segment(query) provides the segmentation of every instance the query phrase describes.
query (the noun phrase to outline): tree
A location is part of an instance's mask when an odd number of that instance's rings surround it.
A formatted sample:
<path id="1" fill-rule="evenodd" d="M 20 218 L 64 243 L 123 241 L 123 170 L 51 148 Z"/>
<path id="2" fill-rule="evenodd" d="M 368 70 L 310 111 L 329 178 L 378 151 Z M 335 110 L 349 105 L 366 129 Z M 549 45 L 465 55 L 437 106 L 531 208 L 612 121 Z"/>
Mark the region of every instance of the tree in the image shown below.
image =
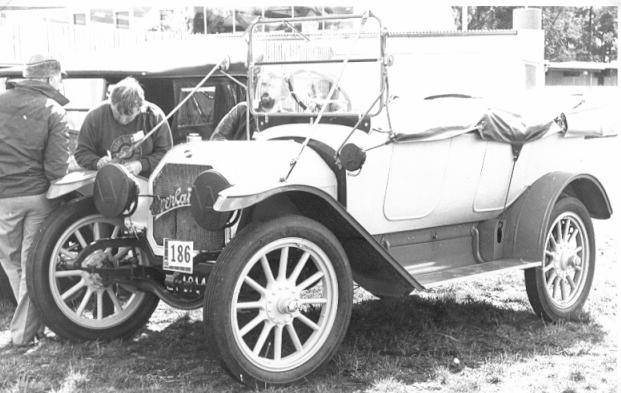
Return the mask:
<path id="1" fill-rule="evenodd" d="M 588 61 L 609 62 L 617 59 L 617 45 L 618 33 L 616 27 L 616 20 L 617 12 L 616 7 L 542 7 L 542 22 L 545 33 L 545 59 L 552 61 L 568 61 L 573 60 Z M 508 29 L 512 28 L 512 14 L 514 7 L 468 7 L 468 30 Z M 458 20 L 457 12 L 454 19 Z"/>
<path id="2" fill-rule="evenodd" d="M 481 30 L 504 29 L 512 29 L 512 14 L 514 7 L 480 6 L 482 7 L 468 7 L 468 30 Z"/>
<path id="3" fill-rule="evenodd" d="M 552 61 L 567 61 L 571 60 L 609 62 L 617 58 L 616 44 L 618 35 L 616 27 L 616 7 L 543 7 L 543 27 L 546 33 L 545 58 Z"/>

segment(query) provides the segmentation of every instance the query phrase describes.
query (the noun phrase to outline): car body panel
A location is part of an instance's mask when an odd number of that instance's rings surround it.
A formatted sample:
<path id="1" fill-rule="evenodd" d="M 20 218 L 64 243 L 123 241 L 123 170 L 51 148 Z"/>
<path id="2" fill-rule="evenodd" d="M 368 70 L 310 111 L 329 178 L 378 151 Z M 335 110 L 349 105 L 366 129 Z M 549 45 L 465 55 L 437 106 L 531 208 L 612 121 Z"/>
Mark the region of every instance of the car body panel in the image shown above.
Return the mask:
<path id="1" fill-rule="evenodd" d="M 476 131 L 438 140 L 417 140 L 392 143 L 369 150 L 363 167 L 359 173 L 347 173 L 347 211 L 373 235 L 487 220 L 498 215 L 518 198 L 530 184 L 547 173 L 562 170 L 578 173 L 602 173 L 603 162 L 584 157 L 598 157 L 597 151 L 611 152 L 609 138 L 566 137 L 558 132 L 525 144 L 516 160 L 511 144 L 493 141 L 483 141 Z M 319 124 L 315 126 L 303 125 L 287 125 L 271 128 L 259 134 L 259 139 L 310 137 L 328 144 L 336 150 L 352 129 L 344 126 Z M 387 134 L 375 131 L 366 132 L 356 131 L 349 141 L 366 150 L 387 141 Z M 299 165 L 293 170 L 304 170 L 304 165 Z"/>
<path id="2" fill-rule="evenodd" d="M 578 137 L 566 137 L 559 134 L 555 134 L 537 141 L 524 145 L 516 164 L 509 196 L 509 203 L 516 200 L 526 187 L 532 184 L 544 174 L 559 171 L 580 174 L 584 173 L 593 175 L 605 185 L 615 184 L 612 177 L 615 172 L 608 169 L 610 165 L 614 165 L 618 152 L 619 138 L 615 136 L 611 137 L 590 138 Z"/>

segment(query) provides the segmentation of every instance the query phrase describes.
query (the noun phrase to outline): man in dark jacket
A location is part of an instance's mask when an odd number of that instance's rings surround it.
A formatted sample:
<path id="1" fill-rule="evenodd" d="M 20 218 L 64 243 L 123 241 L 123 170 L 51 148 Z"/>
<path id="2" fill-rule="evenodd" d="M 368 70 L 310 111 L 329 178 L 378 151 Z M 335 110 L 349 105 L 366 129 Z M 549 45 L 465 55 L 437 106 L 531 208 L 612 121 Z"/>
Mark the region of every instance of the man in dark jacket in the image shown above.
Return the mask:
<path id="1" fill-rule="evenodd" d="M 242 101 L 234 106 L 220 121 L 209 140 L 247 140 L 247 119 L 251 122 L 248 128 L 248 133 L 251 140 L 254 133 L 258 128 L 257 120 L 252 113 L 248 113 L 248 105 L 246 101 Z M 264 93 L 259 102 L 259 111 L 269 111 L 273 109 L 276 101 L 268 94 Z"/>
<path id="2" fill-rule="evenodd" d="M 18 304 L 10 324 L 11 343 L 18 346 L 30 344 L 42 326 L 27 292 L 25 272 L 31 245 L 40 226 L 54 207 L 54 203 L 46 198 L 45 194 L 52 181 L 65 175 L 69 153 L 69 130 L 65 111 L 63 107 L 68 101 L 59 91 L 62 79 L 60 62 L 51 58 L 38 55 L 32 57 L 23 69 L 24 80 L 15 81 L 9 84 L 10 89 L 0 95 L 0 262 L 7 275 Z"/>
<path id="3" fill-rule="evenodd" d="M 209 140 L 243 140 L 247 139 L 247 115 L 250 119 L 250 127 L 249 131 L 251 137 L 256 128 L 255 125 L 254 117 L 251 113 L 247 113 L 247 102 L 243 101 L 234 106 L 219 122 Z"/>
<path id="4" fill-rule="evenodd" d="M 128 77 L 121 81 L 112 88 L 109 100 L 102 103 L 90 111 L 84 119 L 78 139 L 78 146 L 75 154 L 75 158 L 78 164 L 87 169 L 96 170 L 113 160 L 117 160 L 123 163 L 132 174 L 148 177 L 164 155 L 172 146 L 172 135 L 168 124 L 165 120 L 155 133 L 137 148 L 133 150 L 128 150 L 165 118 L 164 114 L 160 108 L 144 99 L 144 92 L 142 88 L 134 78 Z M 131 156 L 126 156 L 127 150 L 131 151 Z"/>

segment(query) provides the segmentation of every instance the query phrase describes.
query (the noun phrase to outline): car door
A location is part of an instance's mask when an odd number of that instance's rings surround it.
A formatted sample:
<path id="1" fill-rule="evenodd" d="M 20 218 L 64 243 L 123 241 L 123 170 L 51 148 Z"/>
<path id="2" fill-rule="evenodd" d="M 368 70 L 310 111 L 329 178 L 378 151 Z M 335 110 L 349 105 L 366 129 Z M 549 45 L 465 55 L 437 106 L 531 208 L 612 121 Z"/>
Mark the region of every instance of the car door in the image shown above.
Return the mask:
<path id="1" fill-rule="evenodd" d="M 503 208 L 512 168 L 512 158 L 510 145 L 500 143 L 483 141 L 475 131 L 448 138 L 430 141 L 410 141 L 395 143 L 392 151 L 384 201 L 384 214 L 387 220 L 394 222 L 407 221 L 412 223 L 411 229 L 447 225 L 484 219 Z"/>
<path id="2" fill-rule="evenodd" d="M 482 213 L 495 212 L 504 209 L 506 203 L 511 202 L 507 200 L 507 194 L 512 177 L 511 175 L 514 165 L 512 146 L 508 143 L 490 141 L 485 141 L 485 153 L 473 205 L 473 211 L 476 213 Z"/>

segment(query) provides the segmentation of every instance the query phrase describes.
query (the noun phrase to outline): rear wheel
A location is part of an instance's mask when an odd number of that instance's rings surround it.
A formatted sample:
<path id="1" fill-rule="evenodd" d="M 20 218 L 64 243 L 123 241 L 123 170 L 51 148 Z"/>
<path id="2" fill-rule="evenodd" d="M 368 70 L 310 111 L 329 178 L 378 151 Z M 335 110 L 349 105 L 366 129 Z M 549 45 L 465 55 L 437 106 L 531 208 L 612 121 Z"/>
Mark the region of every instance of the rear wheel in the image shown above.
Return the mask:
<path id="1" fill-rule="evenodd" d="M 207 287 L 204 317 L 212 348 L 217 352 L 229 372 L 240 381 L 252 387 L 262 387 L 268 384 L 287 384 L 303 378 L 327 362 L 336 351 L 346 332 L 351 313 L 353 296 L 351 271 L 344 251 L 336 238 L 327 228 L 307 218 L 298 216 L 287 216 L 266 222 L 252 224 L 243 229 L 226 247 L 210 276 Z"/>
<path id="2" fill-rule="evenodd" d="M 73 262 L 81 251 L 90 243 L 101 238 L 116 238 L 127 236 L 122 219 L 111 219 L 98 214 L 90 199 L 70 203 L 54 211 L 44 225 L 29 260 L 29 264 L 32 268 L 27 271 L 28 290 L 45 324 L 57 334 L 68 339 L 85 339 L 83 340 L 126 338 L 131 336 L 146 323 L 160 300 L 154 294 L 143 292 L 117 284 L 104 281 L 100 275 L 73 266 Z M 84 259 L 80 267 L 112 268 L 126 266 L 135 262 L 137 258 L 143 258 L 142 252 L 136 248 L 122 247 L 94 251 Z"/>
<path id="3" fill-rule="evenodd" d="M 593 278 L 595 263 L 595 245 L 593 225 L 588 212 L 582 203 L 578 199 L 567 197 L 558 201 L 553 209 L 547 229 L 542 258 L 543 262 L 542 267 L 527 269 L 525 273 L 525 283 L 529 300 L 535 312 L 548 321 L 555 321 L 561 319 L 575 319 L 585 303 L 589 293 Z"/>

